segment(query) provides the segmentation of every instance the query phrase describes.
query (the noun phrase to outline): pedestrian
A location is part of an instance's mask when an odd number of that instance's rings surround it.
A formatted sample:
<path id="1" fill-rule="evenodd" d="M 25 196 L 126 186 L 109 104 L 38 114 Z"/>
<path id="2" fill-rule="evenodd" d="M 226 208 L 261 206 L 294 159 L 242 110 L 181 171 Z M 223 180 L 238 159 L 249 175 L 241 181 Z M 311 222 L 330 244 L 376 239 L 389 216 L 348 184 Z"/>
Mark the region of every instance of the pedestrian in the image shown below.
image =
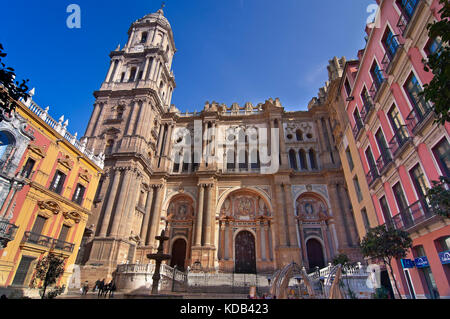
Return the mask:
<path id="1" fill-rule="evenodd" d="M 95 283 L 95 285 L 93 289 L 93 293 L 94 292 L 98 289 L 100 282 L 99 278 Z"/>
<path id="2" fill-rule="evenodd" d="M 98 288 L 98 296 L 102 296 L 105 286 L 105 279 L 103 279 L 103 280 L 99 282 L 99 284 L 97 288 Z"/>
<path id="3" fill-rule="evenodd" d="M 114 291 L 116 290 L 116 286 L 114 281 L 113 279 L 109 285 L 109 289 L 110 297 L 112 297 L 113 299 L 114 295 Z"/>
<path id="4" fill-rule="evenodd" d="M 83 289 L 83 295 L 87 295 L 87 294 L 89 290 L 89 285 L 88 281 L 86 281 L 84 286 Z"/>

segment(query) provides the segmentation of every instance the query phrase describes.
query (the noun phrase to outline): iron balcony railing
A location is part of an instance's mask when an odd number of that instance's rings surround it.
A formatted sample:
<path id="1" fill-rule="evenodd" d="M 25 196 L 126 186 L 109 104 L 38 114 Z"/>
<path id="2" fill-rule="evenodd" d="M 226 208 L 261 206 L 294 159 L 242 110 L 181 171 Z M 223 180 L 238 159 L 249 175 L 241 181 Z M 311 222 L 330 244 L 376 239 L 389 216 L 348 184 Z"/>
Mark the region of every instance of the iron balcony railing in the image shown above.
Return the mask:
<path id="1" fill-rule="evenodd" d="M 403 126 L 401 126 L 392 139 L 389 143 L 389 147 L 391 152 L 394 157 L 397 156 L 402 147 L 409 141 L 411 140 L 411 138 L 408 133 L 407 128 L 404 124 Z"/>
<path id="2" fill-rule="evenodd" d="M 0 248 L 2 248 L 6 247 L 7 243 L 10 241 L 14 240 L 18 226 L 12 224 L 7 220 L 0 219 Z"/>
<path id="3" fill-rule="evenodd" d="M 74 244 L 63 241 L 39 234 L 34 233 L 30 232 L 25 232 L 23 240 L 24 243 L 29 243 L 33 244 L 50 249 L 50 250 L 55 249 L 68 252 L 70 253 L 73 252 L 74 246 Z"/>
<path id="4" fill-rule="evenodd" d="M 425 100 L 422 95 L 414 101 L 412 110 L 408 116 L 407 117 L 407 125 L 411 132 L 415 132 L 419 129 L 420 125 L 428 116 L 433 110 L 429 104 Z"/>
<path id="5" fill-rule="evenodd" d="M 382 151 L 380 156 L 377 161 L 377 167 L 380 174 L 384 174 L 383 173 L 386 168 L 393 160 L 391 153 L 389 149 L 387 149 Z"/>
<path id="6" fill-rule="evenodd" d="M 392 217 L 392 223 L 395 228 L 399 230 L 407 230 L 415 226 L 416 226 L 434 216 L 434 214 L 427 204 L 424 200 L 419 200 L 398 214 Z"/>
<path id="7" fill-rule="evenodd" d="M 353 134 L 356 140 L 358 138 L 359 134 L 364 126 L 363 122 L 362 122 L 361 118 L 357 118 L 355 121 L 356 123 L 353 129 Z"/>
<path id="8" fill-rule="evenodd" d="M 380 176 L 378 170 L 374 167 L 372 168 L 370 168 L 368 173 L 366 174 L 366 178 L 369 185 L 369 188 Z"/>
<path id="9" fill-rule="evenodd" d="M 397 27 L 398 27 L 402 35 L 404 35 L 409 24 L 412 19 L 418 5 L 422 0 L 403 0 L 402 3 L 404 3 L 401 9 L 401 13 L 399 19 L 397 23 Z"/>
<path id="10" fill-rule="evenodd" d="M 54 239 L 53 242 L 53 248 L 59 250 L 65 251 L 70 253 L 73 252 L 74 248 L 74 245 L 75 244 L 71 243 L 56 239 Z"/>
<path id="11" fill-rule="evenodd" d="M 396 45 L 391 45 L 388 47 L 394 49 L 394 52 L 391 52 L 388 48 L 382 60 L 381 64 L 385 73 L 388 77 L 389 74 L 392 69 L 393 61 L 399 52 L 403 47 L 403 44 L 400 43 L 400 35 L 394 35 L 392 39 L 392 41 L 396 41 Z"/>
<path id="12" fill-rule="evenodd" d="M 366 96 L 368 97 L 362 98 L 363 102 L 363 108 L 361 112 L 361 117 L 363 122 L 366 123 L 367 123 L 369 117 L 374 109 L 375 109 L 374 104 L 370 96 Z"/>
<path id="13" fill-rule="evenodd" d="M 379 81 L 375 80 L 372 85 L 369 91 L 370 96 L 374 102 L 375 102 L 378 96 L 378 94 L 383 84 L 386 80 L 384 77 L 381 81 Z"/>

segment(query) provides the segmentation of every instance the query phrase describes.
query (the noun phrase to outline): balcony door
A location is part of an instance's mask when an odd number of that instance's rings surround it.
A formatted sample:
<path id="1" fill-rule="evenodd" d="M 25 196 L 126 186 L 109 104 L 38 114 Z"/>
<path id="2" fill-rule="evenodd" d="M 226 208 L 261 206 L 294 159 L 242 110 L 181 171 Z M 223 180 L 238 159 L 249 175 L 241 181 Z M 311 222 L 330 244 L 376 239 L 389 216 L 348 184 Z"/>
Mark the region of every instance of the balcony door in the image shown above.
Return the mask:
<path id="1" fill-rule="evenodd" d="M 412 222 L 412 221 L 409 215 L 408 208 L 407 200 L 406 200 L 402 187 L 400 183 L 397 183 L 393 188 L 394 196 L 399 209 L 399 213 L 402 219 L 403 225 L 403 227 L 409 227 Z"/>

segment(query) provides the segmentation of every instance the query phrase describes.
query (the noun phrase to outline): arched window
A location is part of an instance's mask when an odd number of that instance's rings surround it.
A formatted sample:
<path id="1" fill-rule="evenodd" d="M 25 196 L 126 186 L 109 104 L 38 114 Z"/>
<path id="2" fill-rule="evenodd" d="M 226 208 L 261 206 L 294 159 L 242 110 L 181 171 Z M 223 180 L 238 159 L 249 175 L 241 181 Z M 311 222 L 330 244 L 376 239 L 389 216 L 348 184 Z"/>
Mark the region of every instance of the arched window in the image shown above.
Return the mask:
<path id="1" fill-rule="evenodd" d="M 15 145 L 15 140 L 13 136 L 9 133 L 4 131 L 0 131 L 0 160 L 2 164 L 3 164 L 8 161 L 8 160 L 12 153 Z"/>
<path id="2" fill-rule="evenodd" d="M 306 153 L 302 148 L 299 152 L 300 162 L 301 170 L 306 170 L 308 169 L 307 162 Z"/>
<path id="3" fill-rule="evenodd" d="M 309 152 L 310 161 L 311 165 L 311 169 L 318 169 L 316 158 L 316 155 L 314 149 L 310 149 Z"/>
<path id="4" fill-rule="evenodd" d="M 297 141 L 303 141 L 303 133 L 300 129 L 296 131 L 296 137 Z"/>
<path id="5" fill-rule="evenodd" d="M 296 158 L 296 154 L 294 150 L 290 150 L 289 152 L 289 156 L 290 164 L 291 168 L 295 170 L 298 170 Z"/>
<path id="6" fill-rule="evenodd" d="M 145 43 L 147 42 L 148 34 L 147 32 L 143 32 L 141 37 L 141 41 L 139 42 L 144 43 Z"/>

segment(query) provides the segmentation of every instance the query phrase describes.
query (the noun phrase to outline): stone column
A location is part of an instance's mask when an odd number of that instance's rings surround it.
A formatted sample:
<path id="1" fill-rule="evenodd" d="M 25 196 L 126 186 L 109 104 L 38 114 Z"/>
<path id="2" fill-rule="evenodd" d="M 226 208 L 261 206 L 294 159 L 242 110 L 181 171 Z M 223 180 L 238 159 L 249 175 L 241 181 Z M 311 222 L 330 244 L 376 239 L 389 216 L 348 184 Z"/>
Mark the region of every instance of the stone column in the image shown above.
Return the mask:
<path id="1" fill-rule="evenodd" d="M 141 101 L 137 103 L 140 104 L 139 110 L 139 114 L 135 120 L 133 124 L 133 135 L 141 135 L 140 132 L 145 119 L 146 108 L 145 107 L 145 102 Z"/>
<path id="2" fill-rule="evenodd" d="M 124 216 L 123 221 L 121 221 L 119 236 L 127 238 L 129 237 L 132 224 L 133 216 L 135 212 L 136 208 L 136 204 L 138 199 L 140 184 L 141 184 L 140 177 L 140 173 L 137 171 L 132 171 L 131 174 L 132 177 L 130 183 L 130 189 L 128 199 L 125 206 L 124 212 Z"/>
<path id="3" fill-rule="evenodd" d="M 111 216 L 112 209 L 114 204 L 121 175 L 120 170 L 116 169 L 115 168 L 110 176 L 110 184 L 112 185 L 109 193 L 105 197 L 105 201 L 107 205 L 105 209 L 104 215 L 101 227 L 99 236 L 101 237 L 105 237 L 107 233 L 108 228 Z"/>
<path id="4" fill-rule="evenodd" d="M 151 213 L 151 209 L 153 202 L 153 187 L 149 187 L 147 194 L 147 196 L 145 208 L 145 215 L 143 221 L 140 235 L 142 243 L 147 246 L 147 239 L 149 222 Z"/>
<path id="5" fill-rule="evenodd" d="M 94 110 L 91 116 L 91 118 L 89 122 L 88 128 L 87 128 L 85 136 L 90 137 L 92 136 L 94 128 L 98 120 L 98 116 L 100 112 L 100 107 L 101 109 L 100 103 L 95 103 Z"/>
<path id="6" fill-rule="evenodd" d="M 301 221 L 299 223 L 299 229 L 301 244 L 301 253 L 302 259 L 306 264 L 307 260 L 307 256 L 306 245 L 304 235 L 303 225 Z"/>
<path id="7" fill-rule="evenodd" d="M 198 246 L 197 247 L 201 246 L 202 233 L 203 215 L 204 194 L 204 186 L 203 184 L 199 184 L 199 192 L 198 205 L 198 209 L 196 217 L 195 232 L 195 239 L 194 246 Z"/>
<path id="8" fill-rule="evenodd" d="M 211 235 L 212 229 L 211 225 L 213 206 L 213 184 L 208 184 L 207 187 L 207 206 L 205 211 L 204 212 L 205 228 L 204 245 L 206 246 L 210 246 L 211 244 Z"/>
<path id="9" fill-rule="evenodd" d="M 219 222 L 220 232 L 220 243 L 219 241 L 220 249 L 219 260 L 223 260 L 225 255 L 225 226 L 223 221 L 221 221 Z"/>
<path id="10" fill-rule="evenodd" d="M 118 203 L 117 204 L 114 216 L 113 223 L 110 234 L 111 236 L 115 237 L 118 235 L 118 231 L 119 227 L 124 211 L 124 206 L 126 198 L 129 196 L 128 191 L 131 177 L 131 173 L 130 168 L 126 168 L 124 172 L 124 176 L 123 180 L 119 194 L 120 194 Z"/>
<path id="11" fill-rule="evenodd" d="M 149 61 L 150 61 L 150 57 L 146 56 L 146 61 L 143 71 L 143 80 L 146 80 L 146 76 L 148 71 Z"/>
<path id="12" fill-rule="evenodd" d="M 137 101 L 133 101 L 132 104 L 132 110 L 128 120 L 127 127 L 125 133 L 126 136 L 132 135 L 132 134 L 134 130 L 134 124 L 136 119 L 137 113 L 137 109 L 139 106 L 139 102 Z"/>
<path id="13" fill-rule="evenodd" d="M 261 226 L 259 225 L 257 225 L 256 230 L 256 242 L 255 240 L 256 260 L 257 262 L 261 261 L 262 257 L 261 256 L 261 251 L 262 247 L 261 242 L 262 244 L 261 235 Z"/>
<path id="14" fill-rule="evenodd" d="M 160 223 L 161 207 L 163 191 L 163 185 L 155 185 L 156 191 L 155 199 L 155 203 L 151 218 L 150 229 L 150 231 L 148 240 L 149 244 L 153 246 L 153 248 L 157 248 L 151 244 L 155 242 L 155 237 L 160 234 L 156 234 L 158 233 Z"/>
<path id="15" fill-rule="evenodd" d="M 270 230 L 268 224 L 266 224 L 264 225 L 265 243 L 265 250 L 266 260 L 270 260 L 271 259 L 270 244 L 270 238 L 269 234 Z"/>
<path id="16" fill-rule="evenodd" d="M 233 228 L 231 224 L 232 223 L 228 223 L 227 225 L 228 229 L 228 260 L 232 260 L 234 258 L 233 253 Z"/>
<path id="17" fill-rule="evenodd" d="M 282 185 L 276 183 L 275 187 L 277 206 L 276 213 L 277 237 L 279 241 L 280 246 L 286 247 L 289 240 L 288 238 L 289 234 L 288 234 L 286 222 L 287 222 L 286 217 L 286 210 L 282 188 Z"/>
<path id="18" fill-rule="evenodd" d="M 299 247 L 297 241 L 296 224 L 296 220 L 293 206 L 292 193 L 292 189 L 291 185 L 288 185 L 284 184 L 284 191 L 286 198 L 286 202 L 285 200 L 286 205 L 287 215 L 287 227 L 289 235 L 290 242 L 290 246 L 293 247 Z"/>

